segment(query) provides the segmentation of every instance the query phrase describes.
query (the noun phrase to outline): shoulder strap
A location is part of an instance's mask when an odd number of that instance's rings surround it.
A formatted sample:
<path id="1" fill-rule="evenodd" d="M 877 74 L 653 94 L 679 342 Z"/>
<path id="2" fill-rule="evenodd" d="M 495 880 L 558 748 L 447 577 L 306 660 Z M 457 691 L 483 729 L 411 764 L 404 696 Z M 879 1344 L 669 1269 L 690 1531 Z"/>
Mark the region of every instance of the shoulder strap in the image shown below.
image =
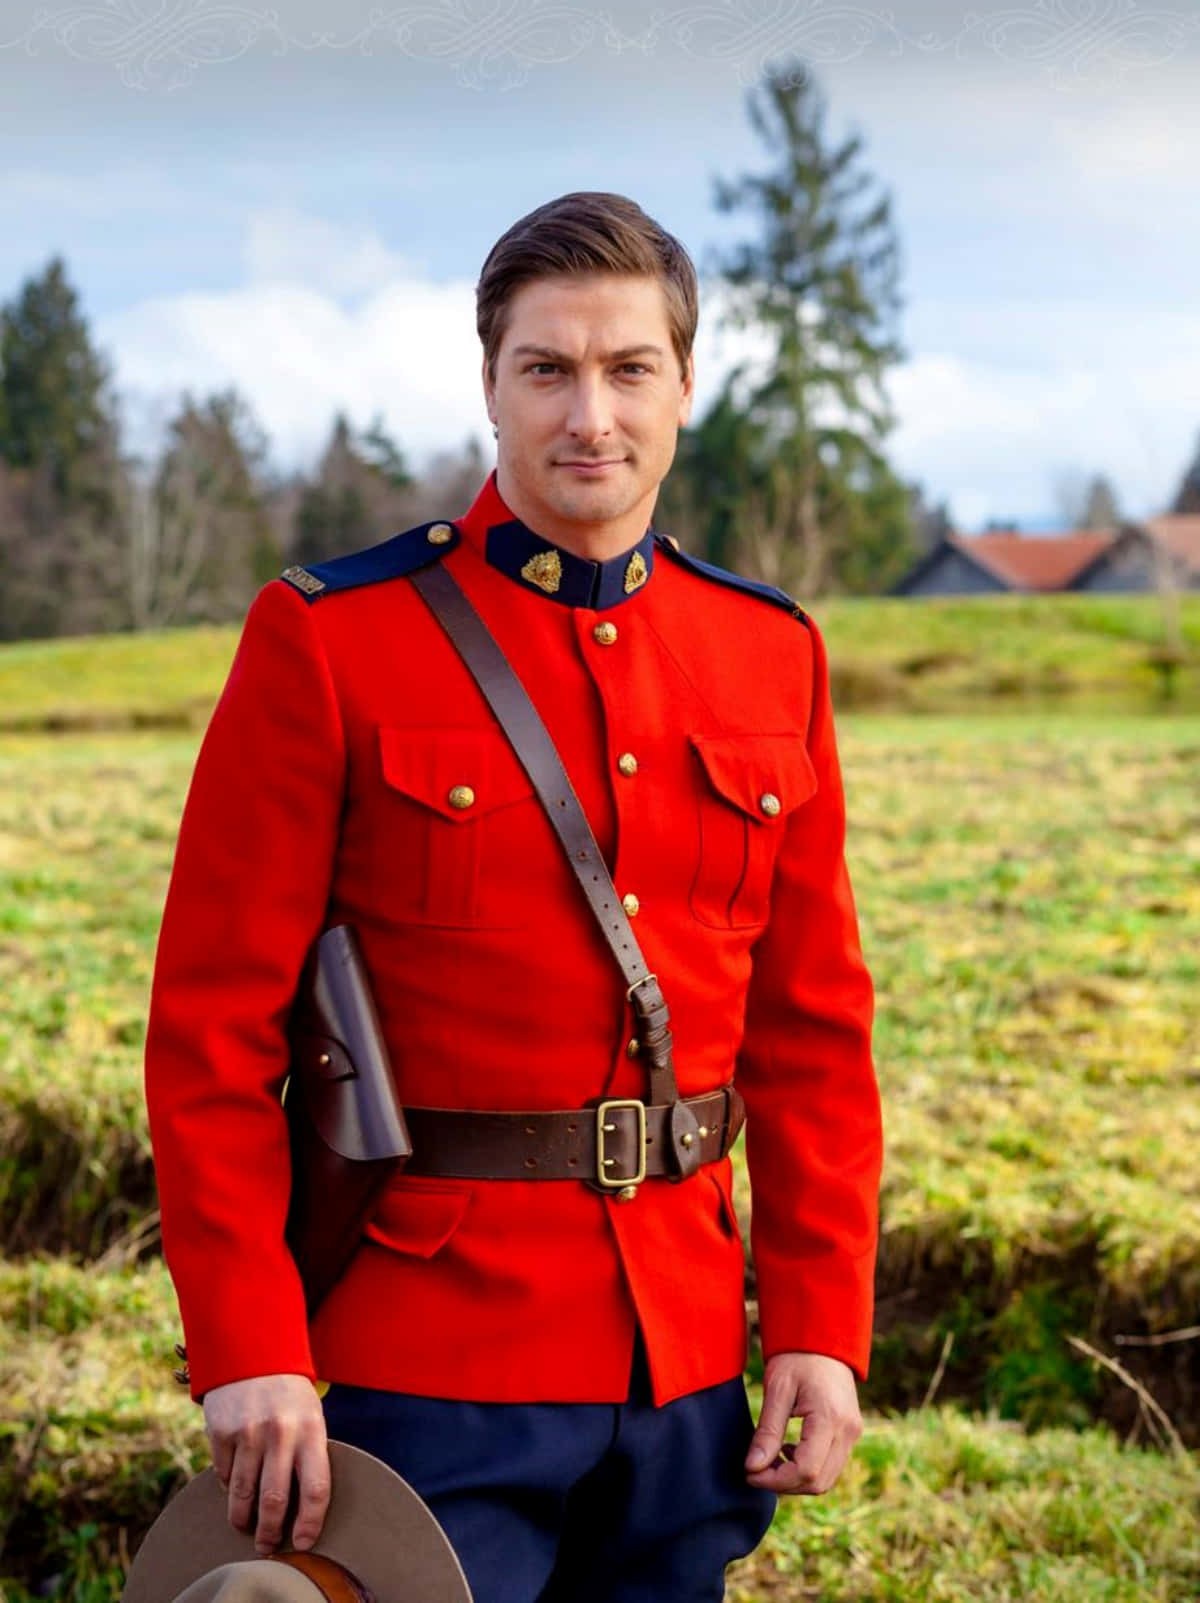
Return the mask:
<path id="1" fill-rule="evenodd" d="M 527 774 L 559 840 L 602 933 L 624 977 L 635 1017 L 639 1044 L 647 1063 L 649 1103 L 672 1106 L 670 1131 L 680 1179 L 692 1174 L 699 1165 L 698 1121 L 680 1100 L 673 1065 L 669 1013 L 657 978 L 649 969 L 592 831 L 550 735 L 526 691 L 487 626 L 446 568 L 439 564 L 411 574 L 409 578 L 446 633 L 475 680 Z"/>

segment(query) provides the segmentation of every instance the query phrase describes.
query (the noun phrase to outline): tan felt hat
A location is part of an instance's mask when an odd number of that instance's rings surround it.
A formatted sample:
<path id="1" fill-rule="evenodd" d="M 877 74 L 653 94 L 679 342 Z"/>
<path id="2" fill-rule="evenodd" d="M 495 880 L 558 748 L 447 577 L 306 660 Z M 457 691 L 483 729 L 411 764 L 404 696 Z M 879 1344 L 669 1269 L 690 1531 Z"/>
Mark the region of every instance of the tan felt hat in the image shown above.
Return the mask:
<path id="1" fill-rule="evenodd" d="M 334 1563 L 305 1565 L 308 1572 L 256 1556 L 253 1535 L 235 1530 L 228 1521 L 227 1497 L 210 1468 L 187 1484 L 169 1503 L 150 1530 L 135 1557 L 121 1603 L 249 1603 L 322 1603 L 328 1598 L 354 1597 L 353 1582 L 381 1603 L 471 1603 L 470 1590 L 452 1546 L 432 1513 L 408 1483 L 374 1456 L 341 1442 L 329 1441 L 332 1497 L 320 1538 L 312 1552 Z M 336 1576 L 336 1565 L 351 1573 L 348 1581 Z M 289 1552 L 290 1518 L 281 1552 Z"/>

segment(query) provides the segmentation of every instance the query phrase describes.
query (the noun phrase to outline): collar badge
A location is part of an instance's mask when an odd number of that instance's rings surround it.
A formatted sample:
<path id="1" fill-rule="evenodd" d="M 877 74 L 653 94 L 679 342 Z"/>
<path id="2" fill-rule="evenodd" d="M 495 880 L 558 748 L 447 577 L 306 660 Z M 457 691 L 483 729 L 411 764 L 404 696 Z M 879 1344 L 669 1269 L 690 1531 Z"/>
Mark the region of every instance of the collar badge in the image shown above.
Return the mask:
<path id="1" fill-rule="evenodd" d="M 558 591 L 561 585 L 563 572 L 561 559 L 557 551 L 548 550 L 537 554 L 528 560 L 520 570 L 522 578 L 549 594 L 553 594 Z"/>
<path id="2" fill-rule="evenodd" d="M 624 580 L 624 590 L 626 594 L 630 594 L 642 586 L 648 578 L 648 570 L 646 562 L 640 551 L 634 551 L 625 571 Z"/>

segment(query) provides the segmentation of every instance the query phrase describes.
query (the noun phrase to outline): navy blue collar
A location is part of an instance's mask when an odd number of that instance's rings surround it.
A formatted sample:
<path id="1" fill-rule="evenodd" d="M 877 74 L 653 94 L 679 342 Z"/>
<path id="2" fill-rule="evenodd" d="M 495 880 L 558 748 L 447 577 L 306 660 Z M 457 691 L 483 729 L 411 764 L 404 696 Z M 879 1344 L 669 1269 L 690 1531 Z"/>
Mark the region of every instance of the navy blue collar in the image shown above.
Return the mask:
<path id="1" fill-rule="evenodd" d="M 486 561 L 522 586 L 569 606 L 601 610 L 611 608 L 637 594 L 648 581 L 654 566 L 654 532 L 650 528 L 635 547 L 605 562 L 583 559 L 537 535 L 518 519 L 489 527 L 486 538 Z"/>

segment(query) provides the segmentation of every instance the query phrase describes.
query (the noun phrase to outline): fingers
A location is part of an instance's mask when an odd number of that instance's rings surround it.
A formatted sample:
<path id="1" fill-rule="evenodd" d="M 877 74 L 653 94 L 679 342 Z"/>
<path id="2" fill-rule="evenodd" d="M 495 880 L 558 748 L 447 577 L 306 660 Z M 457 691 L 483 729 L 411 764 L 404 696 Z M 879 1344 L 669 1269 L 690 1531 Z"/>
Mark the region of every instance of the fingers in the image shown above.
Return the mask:
<path id="1" fill-rule="evenodd" d="M 303 1429 L 298 1443 L 295 1463 L 300 1490 L 298 1510 L 292 1533 L 293 1545 L 300 1550 L 311 1547 L 319 1536 L 329 1504 L 331 1487 L 328 1451 L 323 1419 L 319 1420 L 310 1427 Z"/>
<path id="2" fill-rule="evenodd" d="M 801 1439 L 797 1444 L 783 1444 L 778 1459 L 757 1474 L 750 1476 L 751 1483 L 783 1495 L 798 1493 L 814 1494 L 827 1490 L 836 1478 L 836 1473 L 826 1481 L 824 1475 L 827 1462 L 833 1456 L 836 1434 L 832 1417 L 826 1412 L 813 1410 L 804 1416 Z M 849 1450 L 848 1446 L 841 1456 L 842 1463 Z"/>
<path id="3" fill-rule="evenodd" d="M 745 1466 L 749 1472 L 764 1471 L 775 1462 L 780 1452 L 795 1400 L 795 1388 L 782 1380 L 768 1377 L 759 1422 L 748 1451 Z"/>
<path id="4" fill-rule="evenodd" d="M 238 1438 L 233 1449 L 232 1462 L 228 1480 L 228 1497 L 227 1506 L 229 1522 L 239 1530 L 248 1531 L 252 1528 L 262 1459 L 262 1450 L 257 1438 L 245 1433 Z"/>
<path id="5" fill-rule="evenodd" d="M 262 1557 L 275 1550 L 282 1541 L 284 1521 L 290 1499 L 296 1444 L 295 1427 L 274 1420 L 268 1428 L 266 1449 L 263 1456 L 258 1489 L 258 1513 L 255 1535 L 256 1552 Z"/>

